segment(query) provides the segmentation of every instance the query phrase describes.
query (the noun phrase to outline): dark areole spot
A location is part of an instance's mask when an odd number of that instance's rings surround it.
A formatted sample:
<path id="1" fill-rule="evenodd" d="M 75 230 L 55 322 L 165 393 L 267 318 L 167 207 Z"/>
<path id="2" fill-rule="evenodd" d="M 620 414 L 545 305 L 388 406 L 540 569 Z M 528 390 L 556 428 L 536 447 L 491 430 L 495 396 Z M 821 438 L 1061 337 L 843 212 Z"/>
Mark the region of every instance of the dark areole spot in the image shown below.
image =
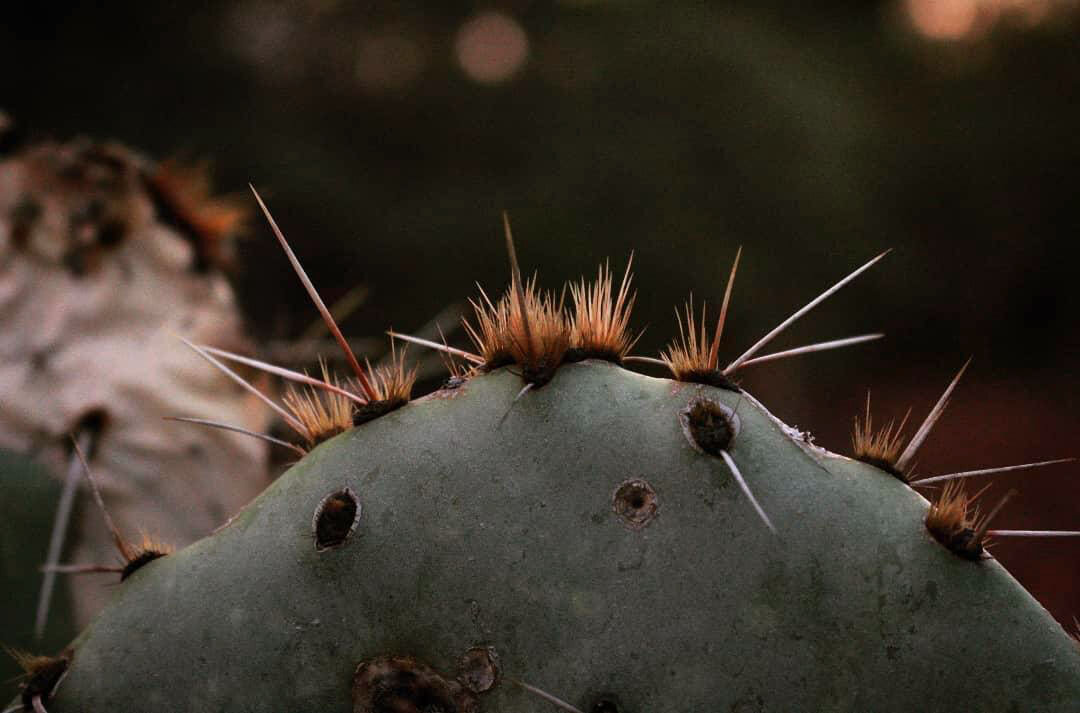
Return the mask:
<path id="1" fill-rule="evenodd" d="M 656 492 L 649 483 L 641 479 L 634 479 L 623 482 L 613 494 L 612 509 L 631 529 L 640 529 L 646 526 L 655 518 L 658 508 L 658 500 Z"/>
<path id="2" fill-rule="evenodd" d="M 617 703 L 610 697 L 605 696 L 596 701 L 596 703 L 589 709 L 589 713 L 620 713 L 620 709 Z"/>
<path id="3" fill-rule="evenodd" d="M 456 681 L 448 680 L 432 668 L 409 656 L 384 656 L 359 664 L 354 675 L 352 689 L 353 713 L 475 713 L 478 709 L 476 699 L 472 693 Z"/>
<path id="4" fill-rule="evenodd" d="M 107 411 L 102 407 L 95 407 L 85 410 L 67 431 L 72 434 L 88 433 L 92 435 L 90 446 L 85 455 L 88 460 L 92 460 L 97 452 L 97 447 L 101 443 L 103 435 L 109 424 L 109 417 Z M 64 443 L 70 454 L 70 439 L 65 436 Z"/>
<path id="5" fill-rule="evenodd" d="M 590 359 L 601 360 L 613 363 L 618 365 L 622 365 L 622 359 L 620 355 L 617 351 L 612 349 L 594 348 L 573 347 L 568 349 L 563 359 L 564 363 L 575 363 Z"/>
<path id="6" fill-rule="evenodd" d="M 150 562 L 162 557 L 166 556 L 167 552 L 162 552 L 151 550 L 141 552 L 129 561 L 126 564 L 121 571 L 121 581 L 125 580 L 135 572 Z"/>
<path id="7" fill-rule="evenodd" d="M 955 532 L 943 532 L 929 526 L 927 529 L 936 540 L 958 556 L 968 560 L 977 561 L 982 560 L 986 555 L 986 551 L 983 545 L 984 539 L 976 537 L 977 533 L 973 528 L 967 527 Z"/>
<path id="8" fill-rule="evenodd" d="M 356 427 L 378 418 L 399 408 L 407 403 L 406 399 L 395 398 L 395 399 L 371 401 L 355 409 L 353 413 L 353 426 Z"/>
<path id="9" fill-rule="evenodd" d="M 499 672 L 498 657 L 493 647 L 483 646 L 478 646 L 469 649 L 462 657 L 458 665 L 458 681 L 469 690 L 475 693 L 483 693 L 492 689 L 498 681 Z"/>
<path id="10" fill-rule="evenodd" d="M 313 518 L 313 529 L 316 551 L 323 551 L 342 546 L 355 529 L 359 521 L 361 513 L 361 506 L 357 497 L 348 487 L 325 496 L 316 509 Z"/>
<path id="11" fill-rule="evenodd" d="M 50 698 L 67 671 L 70 661 L 71 651 L 67 650 L 59 656 L 37 664 L 27 680 L 21 685 L 22 689 L 21 698 L 24 708 L 28 711 L 33 710 L 33 699 L 38 696 L 43 704 L 48 704 Z"/>
<path id="12" fill-rule="evenodd" d="M 682 413 L 685 424 L 694 443 L 705 453 L 716 456 L 728 449 L 735 434 L 735 425 L 727 409 L 718 403 L 707 399 L 702 398 L 694 401 Z"/>
<path id="13" fill-rule="evenodd" d="M 884 458 L 869 456 L 855 456 L 855 459 L 884 471 L 903 482 L 909 482 L 909 478 L 903 474 L 900 470 L 896 468 L 894 463 Z"/>
<path id="14" fill-rule="evenodd" d="M 711 369 L 707 370 L 696 370 L 680 373 L 679 381 L 698 383 L 734 392 L 741 393 L 741 389 L 735 382 L 725 375 L 718 369 Z"/>

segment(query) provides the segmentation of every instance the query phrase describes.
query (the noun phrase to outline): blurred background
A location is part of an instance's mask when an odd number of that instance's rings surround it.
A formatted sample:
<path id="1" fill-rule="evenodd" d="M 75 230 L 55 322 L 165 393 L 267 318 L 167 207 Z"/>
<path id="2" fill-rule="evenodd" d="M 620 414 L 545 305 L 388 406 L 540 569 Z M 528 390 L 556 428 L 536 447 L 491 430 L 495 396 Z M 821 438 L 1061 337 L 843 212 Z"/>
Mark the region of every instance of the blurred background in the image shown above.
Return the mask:
<path id="1" fill-rule="evenodd" d="M 257 185 L 328 303 L 363 285 L 367 296 L 342 324 L 347 334 L 372 338 L 389 326 L 412 331 L 483 285 L 497 292 L 509 277 L 498 214 L 510 211 L 523 267 L 551 288 L 587 273 L 608 256 L 617 272 L 634 251 L 640 354 L 655 355 L 676 332 L 673 309 L 691 294 L 716 308 L 737 246 L 745 248 L 721 354 L 729 360 L 821 290 L 887 247 L 895 253 L 785 334 L 779 348 L 878 330 L 888 338 L 849 350 L 751 367 L 742 384 L 785 421 L 811 431 L 819 445 L 849 454 L 852 421 L 872 388 L 875 419 L 922 418 L 968 355 L 974 363 L 919 458 L 919 473 L 932 474 L 1080 455 L 1080 336 L 1073 247 L 1080 232 L 1075 173 L 1080 154 L 1080 9 L 1074 0 L 887 0 L 883 2 L 725 3 L 581 0 L 456 3 L 237 0 L 231 2 L 28 6 L 0 26 L 0 106 L 12 123 L 0 146 L 25 146 L 44 139 L 112 138 L 156 158 L 210 159 L 217 189 L 252 208 L 245 184 Z M 251 220 L 229 275 L 248 333 L 257 345 L 298 338 L 317 315 L 262 220 Z M 997 543 L 992 552 L 1071 632 L 1080 609 L 1080 545 L 1057 539 Z M 995 478 L 988 500 L 1019 487 L 996 527 L 1080 529 L 1080 464 Z"/>

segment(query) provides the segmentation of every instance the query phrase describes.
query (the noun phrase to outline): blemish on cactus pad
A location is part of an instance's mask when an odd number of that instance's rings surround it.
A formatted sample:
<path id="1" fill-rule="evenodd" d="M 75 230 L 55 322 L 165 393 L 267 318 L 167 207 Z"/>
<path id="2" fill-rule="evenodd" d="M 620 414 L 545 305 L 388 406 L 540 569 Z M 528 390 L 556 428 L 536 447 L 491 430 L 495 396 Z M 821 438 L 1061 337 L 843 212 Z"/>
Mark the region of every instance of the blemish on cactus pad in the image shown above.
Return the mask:
<path id="1" fill-rule="evenodd" d="M 589 713 L 620 713 L 620 709 L 619 706 L 612 696 L 604 696 L 595 702 L 589 709 Z"/>
<path id="2" fill-rule="evenodd" d="M 353 713 L 475 713 L 478 709 L 474 694 L 456 681 L 445 678 L 434 669 L 410 656 L 384 656 L 360 664 L 354 674 L 352 689 Z"/>
<path id="3" fill-rule="evenodd" d="M 657 493 L 647 481 L 640 479 L 632 479 L 621 484 L 615 492 L 612 499 L 612 509 L 630 529 L 637 530 L 649 525 L 655 517 L 659 508 Z"/>
<path id="4" fill-rule="evenodd" d="M 696 398 L 678 416 L 691 443 L 696 449 L 708 455 L 719 456 L 721 452 L 728 449 L 737 432 L 737 418 L 732 410 L 716 401 L 705 398 Z"/>
<path id="5" fill-rule="evenodd" d="M 320 503 L 313 514 L 312 527 L 316 550 L 321 552 L 342 546 L 355 530 L 360 520 L 362 509 L 358 497 L 346 486 L 341 490 L 327 495 Z"/>
<path id="6" fill-rule="evenodd" d="M 473 693 L 483 693 L 489 691 L 498 683 L 499 673 L 499 659 L 494 647 L 486 646 L 478 646 L 469 649 L 462 657 L 458 665 L 458 681 Z"/>

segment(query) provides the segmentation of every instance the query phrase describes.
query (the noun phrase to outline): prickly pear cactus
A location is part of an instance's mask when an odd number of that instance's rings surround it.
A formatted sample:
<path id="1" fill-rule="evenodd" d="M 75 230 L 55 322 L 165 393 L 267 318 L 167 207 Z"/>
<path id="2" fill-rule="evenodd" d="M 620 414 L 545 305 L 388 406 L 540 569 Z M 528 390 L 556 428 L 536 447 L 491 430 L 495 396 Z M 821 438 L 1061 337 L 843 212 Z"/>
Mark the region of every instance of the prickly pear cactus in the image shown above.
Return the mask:
<path id="1" fill-rule="evenodd" d="M 1041 606 L 984 552 L 964 556 L 928 526 L 928 503 L 896 472 L 825 452 L 773 417 L 730 378 L 749 353 L 721 373 L 712 346 L 687 312 L 689 334 L 662 359 L 677 377 L 697 367 L 697 380 L 655 378 L 626 370 L 627 277 L 615 298 L 608 277 L 574 291 L 576 315 L 561 323 L 562 307 L 515 271 L 507 297 L 477 302 L 477 354 L 443 347 L 478 366 L 431 395 L 409 403 L 391 398 L 390 375 L 359 372 L 354 422 L 318 444 L 223 529 L 180 551 L 127 568 L 112 603 L 63 655 L 67 673 L 59 683 L 33 676 L 20 706 L 45 705 L 49 711 L 334 711 L 360 713 L 465 713 L 478 712 L 680 713 L 718 711 L 1068 711 L 1080 704 L 1080 657 L 1073 642 Z M 984 521 L 969 523 L 963 506 L 949 531 L 978 546 L 987 533 Z M 623 325 L 601 339 L 584 317 L 600 313 L 603 325 Z M 323 391 L 337 399 L 342 388 L 325 380 Z M 301 423 L 309 437 L 324 414 Z"/>

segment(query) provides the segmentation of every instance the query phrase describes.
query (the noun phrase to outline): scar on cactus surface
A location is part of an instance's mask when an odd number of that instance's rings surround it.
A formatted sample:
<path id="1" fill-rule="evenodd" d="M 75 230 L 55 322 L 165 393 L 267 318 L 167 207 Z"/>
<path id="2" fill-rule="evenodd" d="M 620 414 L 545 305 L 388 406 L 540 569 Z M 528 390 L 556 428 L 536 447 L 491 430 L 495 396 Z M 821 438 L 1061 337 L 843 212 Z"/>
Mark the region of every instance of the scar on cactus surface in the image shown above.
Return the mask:
<path id="1" fill-rule="evenodd" d="M 323 551 L 342 546 L 357 527 L 362 513 L 362 508 L 357 496 L 346 486 L 339 491 L 331 493 L 322 500 L 314 512 L 312 526 L 316 550 Z"/>
<path id="2" fill-rule="evenodd" d="M 682 377 L 667 361 L 648 357 L 566 360 L 586 340 L 570 326 L 607 322 L 609 344 L 633 344 L 622 291 L 584 286 L 587 320 L 519 274 L 509 231 L 510 290 L 494 301 L 482 293 L 472 332 L 476 353 L 433 342 L 424 344 L 471 365 L 454 390 L 403 403 L 319 443 L 217 533 L 148 566 L 119 585 L 113 602 L 75 642 L 66 677 L 48 702 L 49 710 L 282 710 L 369 713 L 507 711 L 526 713 L 675 713 L 739 709 L 749 700 L 761 710 L 928 711 L 1069 711 L 1080 701 L 1080 656 L 1068 634 L 990 556 L 958 557 L 934 533 L 936 519 L 982 538 L 1001 534 L 949 499 L 932 506 L 907 483 L 869 464 L 828 452 L 773 416 L 749 394 Z M 729 375 L 748 365 L 868 341 L 865 335 L 754 357 L 773 338 L 878 260 L 881 254 L 809 302 L 721 370 L 718 333 L 680 342 L 706 370 Z M 354 381 L 315 378 L 264 365 L 280 377 L 347 398 L 354 409 L 384 399 L 370 370 L 349 352 Z M 334 335 L 341 334 L 276 226 L 275 233 Z M 617 362 L 659 364 L 676 379 L 655 378 L 627 370 Z M 292 412 L 268 400 L 278 413 L 307 428 Z M 943 407 L 911 442 L 921 444 Z M 229 369 L 209 350 L 198 348 L 218 368 Z"/>

